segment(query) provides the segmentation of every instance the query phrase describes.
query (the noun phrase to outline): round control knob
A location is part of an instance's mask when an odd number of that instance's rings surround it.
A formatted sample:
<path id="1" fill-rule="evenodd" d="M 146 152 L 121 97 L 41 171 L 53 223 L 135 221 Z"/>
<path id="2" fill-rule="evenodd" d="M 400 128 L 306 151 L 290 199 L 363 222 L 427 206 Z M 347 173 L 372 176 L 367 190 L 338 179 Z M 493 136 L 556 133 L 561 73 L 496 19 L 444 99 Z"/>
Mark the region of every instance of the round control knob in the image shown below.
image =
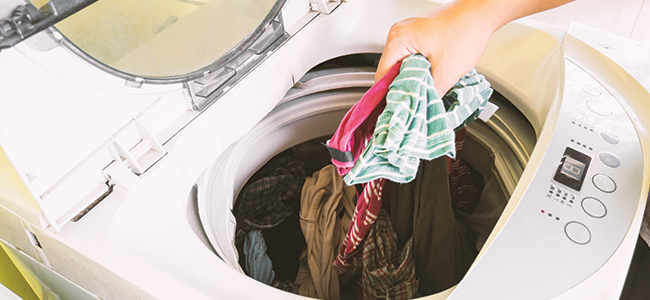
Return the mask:
<path id="1" fill-rule="evenodd" d="M 584 224 L 577 222 L 574 221 L 567 223 L 564 229 L 566 234 L 569 239 L 575 243 L 580 244 L 587 244 L 591 238 L 591 234 L 588 228 Z"/>
<path id="2" fill-rule="evenodd" d="M 599 200 L 595 198 L 589 197 L 588 197 L 582 200 L 582 207 L 585 212 L 589 215 L 595 218 L 601 218 L 605 216 L 607 212 L 605 205 Z"/>
<path id="3" fill-rule="evenodd" d="M 590 85 L 586 85 L 584 86 L 583 87 L 583 91 L 588 94 L 592 96 L 596 96 L 596 97 L 601 95 L 602 93 L 595 87 Z"/>
<path id="4" fill-rule="evenodd" d="M 616 133 L 609 131 L 603 131 L 599 133 L 602 139 L 611 144 L 615 145 L 620 143 L 620 138 Z"/>
<path id="5" fill-rule="evenodd" d="M 602 174 L 597 174 L 593 176 L 592 181 L 595 186 L 600 190 L 604 192 L 609 193 L 613 192 L 616 188 L 616 184 L 613 179 L 612 180 L 609 176 Z"/>
<path id="6" fill-rule="evenodd" d="M 585 104 L 589 110 L 598 115 L 604 117 L 608 117 L 612 115 L 613 113 L 611 109 L 602 103 L 598 101 L 594 100 L 588 100 Z"/>
<path id="7" fill-rule="evenodd" d="M 616 167 L 620 166 L 620 161 L 617 156 L 611 153 L 607 152 L 601 152 L 599 155 L 599 159 L 606 165 L 612 168 L 616 168 Z"/>

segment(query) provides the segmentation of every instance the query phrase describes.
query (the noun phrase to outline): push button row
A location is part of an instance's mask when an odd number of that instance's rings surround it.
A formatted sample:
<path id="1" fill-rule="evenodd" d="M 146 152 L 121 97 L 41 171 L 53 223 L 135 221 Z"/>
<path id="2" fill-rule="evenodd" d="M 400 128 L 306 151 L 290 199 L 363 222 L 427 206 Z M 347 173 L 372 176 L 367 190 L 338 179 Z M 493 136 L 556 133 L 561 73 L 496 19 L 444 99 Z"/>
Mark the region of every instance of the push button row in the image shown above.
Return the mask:
<path id="1" fill-rule="evenodd" d="M 588 243 L 591 239 L 591 233 L 587 226 L 579 222 L 571 221 L 566 224 L 564 228 L 566 236 L 573 242 L 577 244 L 583 245 Z M 588 197 L 582 200 L 582 207 L 585 212 L 589 215 L 595 218 L 601 218 L 605 216 L 607 212 L 605 205 L 599 200 L 591 197 Z"/>
<path id="2" fill-rule="evenodd" d="M 601 152 L 599 155 L 599 159 L 606 165 L 612 168 L 616 168 L 620 165 L 620 161 L 617 156 L 611 153 L 607 152 Z"/>
<path id="3" fill-rule="evenodd" d="M 591 239 L 591 233 L 587 226 L 579 222 L 571 221 L 565 225 L 564 230 L 567 237 L 573 242 L 577 244 L 582 245 L 589 243 Z M 600 200 L 593 197 L 586 197 L 581 202 L 582 208 L 587 215 L 596 218 L 603 218 L 607 213 L 607 208 Z M 604 174 L 595 174 L 592 178 L 593 185 L 604 193 L 613 193 L 616 189 L 616 184 L 613 179 Z M 599 116 L 604 117 L 609 117 L 613 115 L 613 111 L 603 103 L 594 99 L 586 100 L 585 105 L 590 111 Z M 600 161 L 607 166 L 612 168 L 616 168 L 620 166 L 620 159 L 612 153 L 608 152 L 601 152 L 598 156 Z M 605 130 L 600 132 L 600 137 L 609 144 L 616 145 L 621 142 L 620 137 L 614 132 Z M 585 85 L 582 90 L 587 94 L 591 96 L 597 97 L 602 95 L 598 88 L 589 85 Z"/>
<path id="4" fill-rule="evenodd" d="M 597 174 L 593 176 L 592 181 L 595 186 L 600 190 L 603 192 L 608 193 L 614 192 L 616 188 L 616 184 L 613 179 L 608 176 L 604 174 Z"/>

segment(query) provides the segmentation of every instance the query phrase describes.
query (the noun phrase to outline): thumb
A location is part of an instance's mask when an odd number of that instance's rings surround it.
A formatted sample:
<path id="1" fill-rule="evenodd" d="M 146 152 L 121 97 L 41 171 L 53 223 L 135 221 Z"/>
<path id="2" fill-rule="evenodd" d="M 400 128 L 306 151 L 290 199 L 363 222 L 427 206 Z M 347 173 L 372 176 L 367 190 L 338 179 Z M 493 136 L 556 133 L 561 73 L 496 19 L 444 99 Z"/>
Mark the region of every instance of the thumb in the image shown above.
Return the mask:
<path id="1" fill-rule="evenodd" d="M 443 97 L 453 85 L 453 81 L 451 84 L 447 78 L 450 76 L 445 76 L 445 72 L 443 70 L 443 66 L 438 65 L 434 63 L 436 61 L 428 57 L 427 58 L 431 64 L 430 70 L 433 78 L 433 84 L 436 91 L 439 97 Z"/>
<path id="2" fill-rule="evenodd" d="M 462 73 L 457 73 L 463 71 L 458 69 L 456 66 L 450 64 L 445 61 L 437 60 L 427 57 L 427 58 L 431 64 L 431 68 L 430 68 L 433 79 L 434 87 L 439 96 L 442 97 L 450 90 L 463 75 L 469 71 Z"/>
<path id="3" fill-rule="evenodd" d="M 453 85 L 453 83 L 451 84 L 446 83 L 445 80 L 444 76 L 438 75 L 436 75 L 436 67 L 432 66 L 431 68 L 431 72 L 433 79 L 433 84 L 436 91 L 439 96 L 439 97 L 443 97 L 447 92 Z"/>
<path id="4" fill-rule="evenodd" d="M 402 60 L 409 55 L 412 54 L 409 50 L 405 48 L 401 49 L 393 49 L 389 46 L 387 46 L 379 61 L 377 69 L 375 76 L 375 82 L 379 81 L 392 67 L 394 65 Z"/>

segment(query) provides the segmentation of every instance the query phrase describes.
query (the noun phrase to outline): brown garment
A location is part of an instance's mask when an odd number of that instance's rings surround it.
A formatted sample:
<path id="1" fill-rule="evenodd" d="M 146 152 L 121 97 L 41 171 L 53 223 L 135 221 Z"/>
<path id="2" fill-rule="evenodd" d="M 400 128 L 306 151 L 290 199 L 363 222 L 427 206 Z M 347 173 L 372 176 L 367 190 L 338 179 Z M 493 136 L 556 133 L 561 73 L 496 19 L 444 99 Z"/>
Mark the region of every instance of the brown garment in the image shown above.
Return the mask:
<path id="1" fill-rule="evenodd" d="M 323 299 L 340 299 L 339 277 L 337 272 L 331 267 L 340 248 L 352 218 L 355 206 L 354 202 L 356 194 L 354 186 L 346 187 L 341 176 L 336 171 L 334 165 L 328 165 L 319 171 L 315 172 L 312 177 L 307 178 L 302 190 L 301 201 L 300 223 L 307 245 L 307 261 L 309 266 L 310 274 L 298 289 L 299 295 Z"/>
<path id="2" fill-rule="evenodd" d="M 396 184 L 392 187 L 391 204 L 391 220 L 399 239 L 398 248 L 402 247 L 412 235 L 416 274 L 419 278 L 419 293 L 424 296 L 440 292 L 451 287 L 460 281 L 473 261 L 474 256 L 466 241 L 462 230 L 456 220 L 451 201 L 446 160 L 444 156 L 430 161 L 421 161 L 415 180 L 407 184 Z"/>

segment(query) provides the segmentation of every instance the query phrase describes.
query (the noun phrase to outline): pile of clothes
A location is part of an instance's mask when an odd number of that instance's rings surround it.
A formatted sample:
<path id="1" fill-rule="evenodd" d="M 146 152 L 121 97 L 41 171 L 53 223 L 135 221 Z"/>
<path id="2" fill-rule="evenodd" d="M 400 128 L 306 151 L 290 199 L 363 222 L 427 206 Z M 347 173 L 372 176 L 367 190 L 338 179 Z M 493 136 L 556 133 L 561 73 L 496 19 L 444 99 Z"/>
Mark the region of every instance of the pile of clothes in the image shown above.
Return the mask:
<path id="1" fill-rule="evenodd" d="M 332 163 L 323 162 L 323 149 L 314 149 L 318 154 L 305 155 L 305 147 L 276 156 L 251 178 L 238 197 L 233 212 L 237 220 L 236 245 L 240 255 L 240 264 L 248 275 L 259 281 L 293 293 L 323 299 L 406 299 L 433 294 L 451 287 L 460 281 L 476 256 L 475 237 L 467 224 L 467 218 L 477 206 L 483 184 L 481 176 L 459 158 L 464 138 L 464 128 L 477 118 L 487 103 L 492 91 L 488 82 L 473 70 L 459 80 L 445 96 L 439 97 L 434 89 L 428 59 L 416 53 L 399 62 L 358 101 L 344 117 L 338 129 L 326 144 Z"/>

